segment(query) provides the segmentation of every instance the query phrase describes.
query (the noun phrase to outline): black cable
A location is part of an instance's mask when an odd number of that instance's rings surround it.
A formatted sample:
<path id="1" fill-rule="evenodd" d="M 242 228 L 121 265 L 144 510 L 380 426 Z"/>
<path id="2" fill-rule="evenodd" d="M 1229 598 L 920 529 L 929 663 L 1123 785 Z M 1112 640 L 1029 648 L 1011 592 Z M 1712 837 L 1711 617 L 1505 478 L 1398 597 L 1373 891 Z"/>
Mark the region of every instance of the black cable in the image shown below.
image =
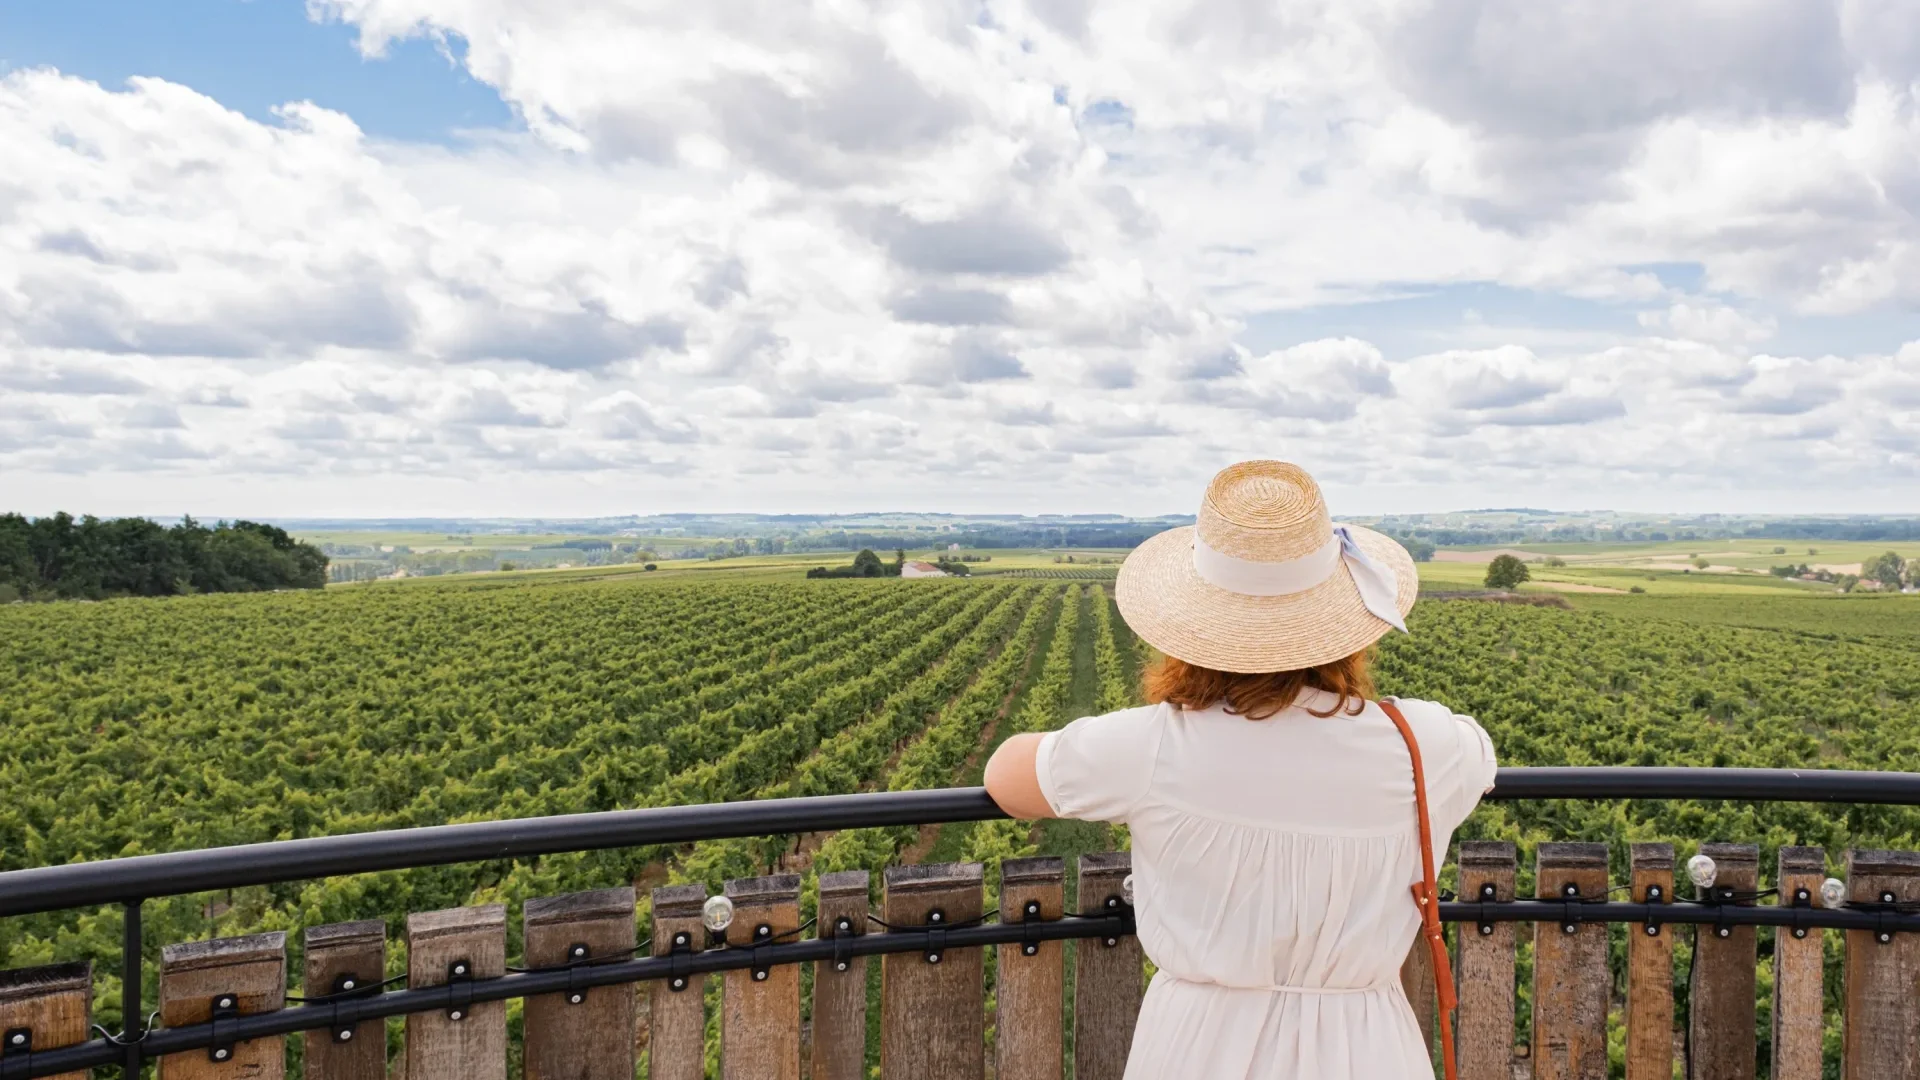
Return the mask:
<path id="1" fill-rule="evenodd" d="M 572 961 L 557 966 L 529 968 L 508 966 L 504 969 L 511 974 L 527 974 L 563 971 L 582 966 L 590 966 L 612 962 L 637 954 L 651 946 L 651 938 L 640 941 L 635 947 Z"/>

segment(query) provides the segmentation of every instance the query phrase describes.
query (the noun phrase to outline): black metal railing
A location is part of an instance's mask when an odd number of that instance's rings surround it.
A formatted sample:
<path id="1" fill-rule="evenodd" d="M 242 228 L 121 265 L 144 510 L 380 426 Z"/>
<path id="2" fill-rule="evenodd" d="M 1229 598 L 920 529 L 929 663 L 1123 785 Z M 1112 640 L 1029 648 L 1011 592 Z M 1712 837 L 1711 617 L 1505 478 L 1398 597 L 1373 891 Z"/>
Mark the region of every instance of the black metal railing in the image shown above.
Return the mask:
<path id="1" fill-rule="evenodd" d="M 131 857 L 0 873 L 0 917 L 111 904 L 124 907 L 122 1014 L 129 1031 L 62 1049 L 0 1057 L 0 1080 L 44 1076 L 119 1063 L 131 1078 L 146 1057 L 450 1007 L 455 993 L 477 1002 L 754 967 L 927 950 L 936 937 L 949 949 L 1132 933 L 1131 909 L 1054 920 L 940 928 L 887 928 L 888 932 L 604 962 L 594 961 L 454 985 L 356 994 L 198 1025 L 131 1032 L 142 1015 L 142 904 L 153 898 L 341 875 L 590 850 L 688 843 L 710 839 L 1005 818 L 982 787 L 654 808 L 404 829 Z M 1488 800 L 1680 799 L 1920 805 L 1920 774 L 1825 770 L 1645 768 L 1502 768 Z M 1465 923 L 1524 922 L 1748 925 L 1876 931 L 1883 934 L 1920 931 L 1920 914 L 1896 909 L 1761 907 L 1712 898 L 1660 904 L 1605 902 L 1602 898 L 1444 902 L 1442 919 Z"/>

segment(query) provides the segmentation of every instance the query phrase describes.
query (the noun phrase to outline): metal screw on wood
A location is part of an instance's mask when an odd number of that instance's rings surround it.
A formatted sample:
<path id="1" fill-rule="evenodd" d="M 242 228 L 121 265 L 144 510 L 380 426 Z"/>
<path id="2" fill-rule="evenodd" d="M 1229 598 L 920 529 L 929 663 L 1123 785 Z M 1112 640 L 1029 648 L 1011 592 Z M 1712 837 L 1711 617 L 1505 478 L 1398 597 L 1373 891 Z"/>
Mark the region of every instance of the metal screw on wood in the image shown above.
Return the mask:
<path id="1" fill-rule="evenodd" d="M 584 959 L 588 953 L 588 948 L 584 945 L 574 945 L 570 951 L 573 959 Z"/>
<path id="2" fill-rule="evenodd" d="M 336 1033 L 336 1041 L 345 1042 L 351 1040 L 353 1033 L 351 1028 L 342 1029 Z"/>
<path id="3" fill-rule="evenodd" d="M 11 1038 L 11 1044 L 15 1046 L 22 1046 L 26 1044 L 27 1038 L 25 1034 L 21 1033 L 15 1033 Z"/>
<path id="4" fill-rule="evenodd" d="M 1658 936 L 1660 932 L 1660 928 L 1658 924 L 1649 923 L 1645 927 L 1645 933 L 1649 936 Z"/>
<path id="5" fill-rule="evenodd" d="M 584 995 L 576 992 L 569 996 L 569 1002 L 572 1004 L 578 1004 L 582 1003 L 584 999 Z"/>
<path id="6" fill-rule="evenodd" d="M 347 978 L 342 980 L 340 989 L 349 991 L 355 989 L 357 984 L 353 978 Z"/>
<path id="7" fill-rule="evenodd" d="M 939 963 L 941 958 L 941 954 L 937 952 L 931 952 L 927 954 L 926 959 L 928 963 L 933 964 Z"/>
<path id="8" fill-rule="evenodd" d="M 673 946 L 685 946 L 691 943 L 689 937 L 685 932 L 679 932 L 674 935 L 673 942 Z"/>
<path id="9" fill-rule="evenodd" d="M 213 1056 L 216 1061 L 224 1061 L 228 1059 L 230 1055 L 230 1051 L 225 1048 L 219 1048 L 214 1051 Z"/>
<path id="10" fill-rule="evenodd" d="M 466 964 L 456 964 L 453 968 L 452 973 L 456 976 L 465 976 L 468 970 Z"/>
<path id="11" fill-rule="evenodd" d="M 671 988 L 675 990 L 680 990 L 685 988 L 686 984 L 686 979 L 677 977 L 671 980 Z"/>
<path id="12" fill-rule="evenodd" d="M 836 962 L 836 970 L 843 972 L 848 970 L 848 964 L 844 961 Z"/>
<path id="13" fill-rule="evenodd" d="M 1731 933 L 1731 928 L 1723 926 L 1716 929 L 1716 935 L 1721 938 L 1729 938 Z"/>
<path id="14" fill-rule="evenodd" d="M 221 996 L 216 1003 L 216 1008 L 229 1009 L 234 1007 L 234 999 L 229 996 Z"/>
<path id="15" fill-rule="evenodd" d="M 765 981 L 768 976 L 768 972 L 765 970 L 757 970 L 753 972 L 753 977 L 754 981 Z"/>
<path id="16" fill-rule="evenodd" d="M 451 1020 L 458 1021 L 462 1019 L 463 1015 L 462 1011 L 456 1009 L 449 1012 L 449 1017 Z"/>

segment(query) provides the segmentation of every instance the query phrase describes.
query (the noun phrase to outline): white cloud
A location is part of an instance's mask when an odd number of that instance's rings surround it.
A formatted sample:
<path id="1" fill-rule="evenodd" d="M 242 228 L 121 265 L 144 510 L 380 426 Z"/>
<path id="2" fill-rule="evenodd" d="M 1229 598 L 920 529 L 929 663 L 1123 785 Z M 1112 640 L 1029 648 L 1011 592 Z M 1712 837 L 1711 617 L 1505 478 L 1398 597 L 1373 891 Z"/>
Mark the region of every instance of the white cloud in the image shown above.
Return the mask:
<path id="1" fill-rule="evenodd" d="M 526 125 L 441 147 L 371 140 L 350 117 L 296 101 L 260 124 L 187 87 L 146 78 L 107 88 L 42 68 L 0 75 L 0 156 L 27 164 L 0 183 L 0 466 L 37 511 L 85 493 L 103 511 L 173 509 L 199 498 L 268 498 L 262 512 L 584 512 L 705 505 L 843 508 L 850 489 L 871 504 L 1153 510 L 1181 509 L 1204 474 L 1235 454 L 1288 453 L 1355 491 L 1426 477 L 1465 490 L 1592 494 L 1780 489 L 1878 504 L 1889 481 L 1920 492 L 1915 344 L 1894 355 L 1759 355 L 1797 315 L 1849 318 L 1920 302 L 1920 10 L 1888 0 L 1637 0 L 1567 7 L 1508 0 L 972 2 L 794 5 L 505 0 L 308 0 L 312 15 L 350 24 L 370 57 L 405 36 L 460 35 L 470 75 L 494 88 Z M 1417 347 L 1395 328 L 1317 330 L 1252 345 L 1263 315 L 1483 283 L 1547 301 L 1547 313 L 1428 324 Z M 1698 266 L 1698 285 L 1673 285 L 1651 266 Z"/>

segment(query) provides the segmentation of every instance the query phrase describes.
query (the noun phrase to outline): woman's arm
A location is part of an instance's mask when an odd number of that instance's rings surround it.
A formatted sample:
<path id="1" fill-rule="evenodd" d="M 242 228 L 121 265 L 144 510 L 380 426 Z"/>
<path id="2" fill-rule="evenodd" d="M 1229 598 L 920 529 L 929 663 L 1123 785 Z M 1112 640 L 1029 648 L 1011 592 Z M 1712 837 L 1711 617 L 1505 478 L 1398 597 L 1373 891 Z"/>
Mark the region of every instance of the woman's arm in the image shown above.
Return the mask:
<path id="1" fill-rule="evenodd" d="M 1039 784 L 1036 762 L 1037 752 L 1043 736 L 1034 732 L 1012 735 L 1002 743 L 992 756 L 985 769 L 984 783 L 990 795 L 1002 810 L 1015 819 L 1025 820 L 1056 817 Z"/>

